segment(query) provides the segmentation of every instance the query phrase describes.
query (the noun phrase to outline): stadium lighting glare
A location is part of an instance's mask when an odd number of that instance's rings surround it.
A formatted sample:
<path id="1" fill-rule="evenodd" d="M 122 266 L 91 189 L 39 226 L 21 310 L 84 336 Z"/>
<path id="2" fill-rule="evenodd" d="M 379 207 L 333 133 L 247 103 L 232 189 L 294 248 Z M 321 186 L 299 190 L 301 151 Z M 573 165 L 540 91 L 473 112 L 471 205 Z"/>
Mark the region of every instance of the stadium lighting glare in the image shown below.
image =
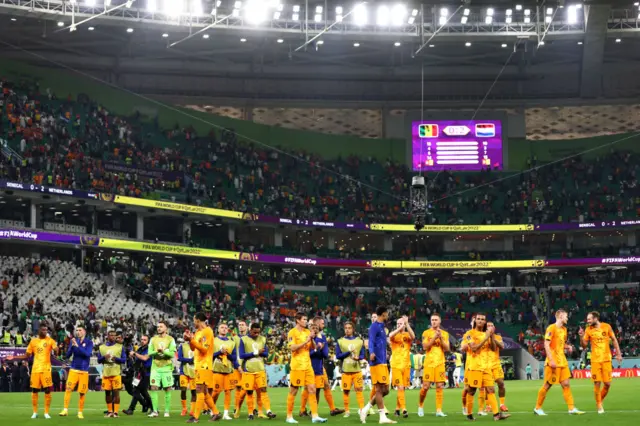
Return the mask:
<path id="1" fill-rule="evenodd" d="M 60 21 L 57 23 L 58 28 L 59 27 L 63 27 L 64 26 L 64 22 Z"/>
<path id="2" fill-rule="evenodd" d="M 155 13 L 157 10 L 157 0 L 147 0 L 147 10 L 152 13 Z"/>
<path id="3" fill-rule="evenodd" d="M 506 45 L 508 44 L 505 43 L 501 44 L 502 49 L 503 48 L 506 48 L 508 46 Z"/>
<path id="4" fill-rule="evenodd" d="M 178 17 L 183 13 L 184 9 L 184 0 L 175 0 L 167 1 L 165 0 L 164 5 L 164 11 L 168 16 L 173 17 Z"/>
<path id="5" fill-rule="evenodd" d="M 239 40 L 243 43 L 244 43 L 248 40 L 246 38 L 242 38 Z"/>
<path id="6" fill-rule="evenodd" d="M 529 18 L 528 16 L 524 18 L 524 23 L 529 24 L 531 21 L 530 16 Z"/>
<path id="7" fill-rule="evenodd" d="M 531 10 L 529 9 L 525 9 L 524 11 L 524 15 L 526 16 L 530 16 L 531 14 Z"/>
<path id="8" fill-rule="evenodd" d="M 465 47 L 470 47 L 471 45 L 471 43 L 470 42 L 466 42 L 465 45 Z"/>
<path id="9" fill-rule="evenodd" d="M 401 4 L 398 4 L 394 5 L 391 11 L 391 24 L 394 26 L 401 26 L 404 21 L 405 17 L 407 14 L 407 10 L 405 6 Z"/>
<path id="10" fill-rule="evenodd" d="M 209 34 L 204 34 L 203 37 L 203 39 L 209 39 L 210 35 L 209 37 Z"/>
<path id="11" fill-rule="evenodd" d="M 518 11 L 522 10 L 522 5 L 519 5 L 519 4 L 515 6 L 515 9 Z"/>
<path id="12" fill-rule="evenodd" d="M 418 11 L 417 9 L 413 9 L 411 15 L 411 16 L 415 17 L 416 15 L 417 17 Z"/>
<path id="13" fill-rule="evenodd" d="M 377 10 L 376 23 L 379 26 L 388 26 L 389 24 L 389 8 L 384 5 L 380 5 Z"/>
<path id="14" fill-rule="evenodd" d="M 546 10 L 546 14 L 548 15 L 552 15 L 553 13 L 553 8 L 549 7 Z"/>
<path id="15" fill-rule="evenodd" d="M 512 9 L 506 9 L 506 16 L 512 16 L 513 12 Z"/>
<path id="16" fill-rule="evenodd" d="M 276 20 L 280 19 L 281 12 L 279 11 L 275 11 L 273 17 L 274 20 Z"/>
<path id="17" fill-rule="evenodd" d="M 297 13 L 293 13 L 292 16 L 292 20 L 294 21 L 298 21 L 299 19 L 299 14 Z"/>
<path id="18" fill-rule="evenodd" d="M 486 12 L 486 15 L 489 16 L 493 16 L 494 14 L 494 9 L 492 8 L 488 8 Z"/>
<path id="19" fill-rule="evenodd" d="M 323 10 L 323 7 L 321 6 L 317 6 L 315 10 L 315 13 L 318 14 L 322 14 Z"/>
<path id="20" fill-rule="evenodd" d="M 361 3 L 354 7 L 353 12 L 354 18 L 353 18 L 356 25 L 362 26 L 367 24 L 368 20 L 368 12 L 365 3 Z"/>
<path id="21" fill-rule="evenodd" d="M 620 43 L 622 41 L 620 40 L 622 39 L 619 38 L 615 39 L 616 44 L 617 43 Z"/>
<path id="22" fill-rule="evenodd" d="M 169 34 L 167 33 L 163 33 L 162 36 L 164 38 L 168 38 L 169 36 Z"/>
<path id="23" fill-rule="evenodd" d="M 400 42 L 396 42 L 395 41 L 394 46 L 397 47 L 401 46 L 401 43 Z"/>
<path id="24" fill-rule="evenodd" d="M 85 0 L 86 6 L 90 7 L 94 7 L 96 4 L 96 0 Z"/>
<path id="25" fill-rule="evenodd" d="M 466 24 L 468 21 L 468 17 L 466 16 L 462 16 L 461 18 L 461 22 L 462 24 Z"/>
<path id="26" fill-rule="evenodd" d="M 129 28 L 125 31 L 128 33 L 132 33 L 134 32 L 133 28 Z"/>
<path id="27" fill-rule="evenodd" d="M 300 12 L 300 5 L 294 5 L 293 8 L 293 12 L 298 13 Z"/>
<path id="28" fill-rule="evenodd" d="M 576 24 L 578 20 L 578 15 L 576 7 L 572 5 L 567 8 L 567 20 L 569 24 Z"/>
<path id="29" fill-rule="evenodd" d="M 580 9 L 582 8 L 582 4 L 580 3 L 579 3 L 575 5 L 576 9 Z M 639 2 L 638 4 L 640 4 Z"/>
<path id="30" fill-rule="evenodd" d="M 222 2 L 220 1 L 222 0 L 217 0 L 216 3 L 216 7 L 220 7 Z"/>
<path id="31" fill-rule="evenodd" d="M 470 9 L 466 8 L 465 8 L 463 12 L 464 17 L 465 16 L 469 16 L 470 14 Z"/>
<path id="32" fill-rule="evenodd" d="M 441 26 L 445 25 L 447 21 L 447 17 L 443 16 L 440 16 L 439 19 L 439 25 Z"/>
<path id="33" fill-rule="evenodd" d="M 238 9 L 233 9 L 232 14 L 232 16 L 237 17 L 239 17 L 240 13 L 240 10 Z"/>
<path id="34" fill-rule="evenodd" d="M 440 11 L 440 16 L 443 17 L 447 17 L 449 13 L 449 12 L 447 8 L 441 8 Z"/>
<path id="35" fill-rule="evenodd" d="M 106 0 L 104 1 L 105 7 L 107 7 L 111 6 L 111 0 Z"/>
<path id="36" fill-rule="evenodd" d="M 234 6 L 235 9 L 240 9 L 242 6 L 242 2 L 240 1 L 235 1 Z"/>
<path id="37" fill-rule="evenodd" d="M 359 47 L 360 45 L 360 43 L 356 42 L 352 45 L 355 47 Z"/>
<path id="38" fill-rule="evenodd" d="M 339 15 L 343 15 L 343 7 L 341 6 L 337 6 L 335 10 L 336 14 Z"/>
<path id="39" fill-rule="evenodd" d="M 507 24 L 511 24 L 512 22 L 512 18 L 511 16 L 507 16 L 505 19 L 505 21 Z"/>
<path id="40" fill-rule="evenodd" d="M 259 24 L 267 20 L 267 15 L 269 6 L 267 2 L 260 0 L 249 0 L 245 6 L 245 17 L 248 23 L 254 25 Z"/>
<path id="41" fill-rule="evenodd" d="M 493 18 L 492 16 L 486 16 L 485 19 L 485 24 L 492 24 Z"/>
<path id="42" fill-rule="evenodd" d="M 415 21 L 415 17 L 411 16 L 408 19 L 408 24 L 412 25 L 412 23 L 413 25 Z"/>
<path id="43" fill-rule="evenodd" d="M 322 15 L 320 14 L 315 14 L 314 19 L 315 22 L 321 22 L 322 20 Z"/>
<path id="44" fill-rule="evenodd" d="M 198 16 L 203 15 L 203 10 L 202 1 L 200 0 L 192 0 L 191 7 L 191 13 L 194 15 Z"/>
<path id="45" fill-rule="evenodd" d="M 552 21 L 552 16 L 546 16 L 545 19 L 545 23 L 551 23 Z"/>

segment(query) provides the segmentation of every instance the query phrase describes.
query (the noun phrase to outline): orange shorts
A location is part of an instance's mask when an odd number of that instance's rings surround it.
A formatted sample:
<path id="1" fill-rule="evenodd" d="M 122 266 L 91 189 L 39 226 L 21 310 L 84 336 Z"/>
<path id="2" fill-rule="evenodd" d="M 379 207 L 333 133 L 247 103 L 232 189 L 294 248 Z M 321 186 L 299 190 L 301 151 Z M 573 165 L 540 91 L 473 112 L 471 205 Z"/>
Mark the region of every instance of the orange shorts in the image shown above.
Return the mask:
<path id="1" fill-rule="evenodd" d="M 35 373 L 31 373 L 30 384 L 31 389 L 43 389 L 51 387 L 53 384 L 52 379 L 52 375 L 51 370 L 47 372 Z"/>
<path id="2" fill-rule="evenodd" d="M 490 371 L 492 371 L 492 375 L 494 379 L 495 380 L 504 379 L 504 372 L 502 366 L 497 366 Z"/>
<path id="3" fill-rule="evenodd" d="M 395 387 L 406 387 L 410 386 L 410 368 L 406 368 L 402 369 L 392 368 L 391 371 L 392 385 Z"/>
<path id="4" fill-rule="evenodd" d="M 242 388 L 246 390 L 256 390 L 264 388 L 267 388 L 267 376 L 265 371 L 261 371 L 256 373 L 250 373 L 244 372 L 242 375 Z"/>
<path id="5" fill-rule="evenodd" d="M 211 370 L 203 369 L 197 369 L 196 374 L 195 381 L 196 385 L 205 385 L 209 389 L 213 389 L 214 384 L 213 373 Z"/>
<path id="6" fill-rule="evenodd" d="M 380 365 L 371 366 L 370 369 L 372 384 L 378 384 L 389 385 L 389 373 L 388 368 L 386 364 L 378 364 Z"/>
<path id="7" fill-rule="evenodd" d="M 196 381 L 195 377 L 191 377 L 184 375 L 180 375 L 179 381 L 180 387 L 181 388 L 189 390 L 195 390 L 196 388 Z"/>
<path id="8" fill-rule="evenodd" d="M 232 390 L 235 386 L 234 382 L 235 377 L 234 373 L 223 374 L 214 372 L 213 374 L 214 392 L 219 392 Z"/>
<path id="9" fill-rule="evenodd" d="M 495 383 L 492 375 L 489 371 L 477 370 L 468 370 L 465 374 L 464 379 L 464 383 L 472 388 L 494 387 Z"/>
<path id="10" fill-rule="evenodd" d="M 316 375 L 315 378 L 315 385 L 316 389 L 324 389 L 325 384 L 325 382 L 326 384 L 324 375 Z"/>
<path id="11" fill-rule="evenodd" d="M 107 391 L 115 390 L 119 390 L 122 389 L 122 377 L 120 376 L 113 376 L 109 377 L 103 377 L 102 380 L 102 390 Z"/>
<path id="12" fill-rule="evenodd" d="M 362 391 L 364 382 L 362 372 L 356 372 L 354 373 L 343 373 L 341 379 L 342 385 L 342 389 L 345 391 L 351 390 L 352 386 L 357 391 Z"/>
<path id="13" fill-rule="evenodd" d="M 243 375 L 240 371 L 236 369 L 233 374 L 234 374 L 233 381 L 234 386 L 239 389 L 243 387 L 242 379 Z"/>
<path id="14" fill-rule="evenodd" d="M 443 364 L 435 367 L 424 367 L 423 374 L 423 382 L 436 383 L 444 383 L 448 380 L 446 378 L 445 365 Z"/>
<path id="15" fill-rule="evenodd" d="M 553 368 L 545 364 L 544 375 L 544 381 L 552 385 L 558 384 L 570 378 L 571 374 L 568 366 Z"/>
<path id="16" fill-rule="evenodd" d="M 89 375 L 87 371 L 83 371 L 75 370 L 71 369 L 66 383 L 66 388 L 71 390 L 71 391 L 75 390 L 77 384 L 77 389 L 80 394 L 87 394 L 88 390 Z"/>
<path id="17" fill-rule="evenodd" d="M 315 377 L 313 369 L 310 368 L 306 370 L 290 370 L 290 386 L 295 387 L 300 387 L 307 386 L 315 384 Z"/>
<path id="18" fill-rule="evenodd" d="M 611 360 L 607 362 L 591 362 L 591 378 L 593 382 L 612 382 L 612 365 Z"/>

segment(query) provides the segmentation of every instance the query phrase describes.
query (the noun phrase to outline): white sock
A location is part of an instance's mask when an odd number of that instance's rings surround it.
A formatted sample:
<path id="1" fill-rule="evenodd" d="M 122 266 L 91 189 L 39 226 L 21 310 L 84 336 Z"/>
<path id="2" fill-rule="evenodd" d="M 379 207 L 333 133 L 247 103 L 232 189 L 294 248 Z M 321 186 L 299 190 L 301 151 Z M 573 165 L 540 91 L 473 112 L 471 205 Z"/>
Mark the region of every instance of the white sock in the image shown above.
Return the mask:
<path id="1" fill-rule="evenodd" d="M 385 410 L 383 409 L 379 409 L 380 420 L 386 420 L 387 418 L 385 412 Z"/>
<path id="2" fill-rule="evenodd" d="M 224 415 L 226 416 L 230 415 L 229 414 L 228 410 L 224 410 Z"/>

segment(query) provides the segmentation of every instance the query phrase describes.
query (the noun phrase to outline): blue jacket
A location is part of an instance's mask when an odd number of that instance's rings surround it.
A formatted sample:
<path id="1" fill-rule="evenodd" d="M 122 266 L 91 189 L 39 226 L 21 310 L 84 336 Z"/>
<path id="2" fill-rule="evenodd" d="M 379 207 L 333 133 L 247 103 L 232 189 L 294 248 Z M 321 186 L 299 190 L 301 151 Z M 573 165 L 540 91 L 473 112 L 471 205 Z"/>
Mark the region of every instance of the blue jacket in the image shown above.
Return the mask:
<path id="1" fill-rule="evenodd" d="M 232 361 L 232 364 L 234 369 L 238 369 L 239 368 L 239 364 L 236 355 L 236 351 L 234 350 L 230 353 L 226 354 L 228 358 Z M 222 351 L 218 351 L 213 354 L 213 360 L 222 356 Z M 217 338 L 221 340 L 226 341 L 231 340 L 227 337 L 222 337 L 218 336 Z"/>
<path id="2" fill-rule="evenodd" d="M 339 344 L 337 344 L 336 347 L 336 358 L 340 360 L 342 360 L 346 358 L 352 354 L 349 352 L 342 352 L 342 351 Z M 365 359 L 365 349 L 364 345 L 363 345 L 360 352 L 359 357 L 360 360 Z M 353 340 L 357 338 L 357 336 L 351 336 L 351 338 L 345 336 L 344 338 L 348 340 Z"/>
<path id="3" fill-rule="evenodd" d="M 90 358 L 92 354 L 93 348 L 93 343 L 90 339 L 86 338 L 80 341 L 78 338 L 73 338 L 78 344 L 77 348 L 70 343 L 66 354 L 66 358 L 69 359 L 73 357 L 70 368 L 73 370 L 89 372 Z"/>
<path id="4" fill-rule="evenodd" d="M 369 354 L 375 354 L 375 359 L 369 362 L 370 366 L 374 366 L 387 363 L 387 337 L 384 323 L 376 321 L 370 326 L 369 333 Z"/>
<path id="5" fill-rule="evenodd" d="M 239 346 L 239 356 L 241 360 L 248 360 L 257 356 L 252 352 L 245 352 L 244 348 L 244 344 L 241 342 Z M 264 352 L 260 352 L 258 356 L 259 357 L 267 358 L 268 356 L 268 350 L 266 345 L 264 348 Z M 246 370 L 243 366 L 243 370 L 246 371 Z M 244 362 L 243 365 L 244 367 Z"/>
<path id="6" fill-rule="evenodd" d="M 326 337 L 323 335 L 320 337 L 313 338 L 315 343 L 322 343 L 323 345 L 322 349 L 318 350 L 314 349 L 310 350 L 310 355 L 312 367 L 316 376 L 320 376 L 324 374 L 324 360 L 329 357 L 329 351 Z"/>
<path id="7" fill-rule="evenodd" d="M 150 371 L 152 364 L 153 360 L 151 357 L 146 361 L 137 360 L 139 361 L 137 362 L 141 362 L 144 367 L 145 371 L 144 370 L 145 376 L 150 376 Z M 147 355 L 148 353 L 148 345 L 143 347 L 145 348 L 141 350 L 139 349 L 137 353 L 140 355 Z"/>
<path id="8" fill-rule="evenodd" d="M 114 363 L 122 365 L 126 363 L 127 354 L 124 352 L 126 352 L 126 348 L 123 344 L 122 347 L 122 351 L 120 355 L 120 357 L 115 357 L 115 356 L 112 358 Z M 98 363 L 102 363 L 103 364 L 105 360 L 101 353 L 99 351 L 98 354 Z M 108 347 L 114 345 L 118 343 L 115 343 L 112 344 L 108 342 L 104 345 Z"/>
<path id="9" fill-rule="evenodd" d="M 184 364 L 193 364 L 194 362 L 194 358 L 185 358 L 183 353 L 182 344 L 179 344 L 177 350 L 178 362 L 180 362 L 180 375 L 184 375 L 184 367 L 183 369 Z"/>

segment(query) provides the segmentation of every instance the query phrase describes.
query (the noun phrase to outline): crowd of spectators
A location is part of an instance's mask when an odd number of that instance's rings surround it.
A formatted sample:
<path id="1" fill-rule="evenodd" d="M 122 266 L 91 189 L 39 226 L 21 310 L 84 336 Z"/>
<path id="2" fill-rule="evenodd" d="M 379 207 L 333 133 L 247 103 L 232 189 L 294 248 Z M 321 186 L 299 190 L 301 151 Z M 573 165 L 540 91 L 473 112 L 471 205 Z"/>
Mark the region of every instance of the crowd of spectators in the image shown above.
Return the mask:
<path id="1" fill-rule="evenodd" d="M 312 153 L 265 150 L 246 142 L 230 128 L 198 135 L 194 129 L 177 125 L 172 129 L 160 129 L 156 121 L 145 122 L 139 114 L 128 117 L 117 116 L 84 96 L 62 98 L 30 81 L 12 82 L 0 79 L 0 138 L 7 140 L 23 159 L 1 160 L 0 176 L 20 181 L 143 197 L 157 197 L 156 190 L 171 191 L 190 202 L 237 210 L 307 219 L 396 222 L 411 220 L 404 213 L 412 173 L 403 165 L 388 161 L 352 157 L 327 161 Z M 500 179 L 505 176 L 489 169 L 478 173 L 463 174 L 443 171 L 428 182 L 432 208 L 431 221 L 438 223 L 537 223 L 602 219 L 606 217 L 637 216 L 639 190 L 635 176 L 640 163 L 636 154 L 612 151 L 590 160 L 577 157 L 553 164 L 539 165 L 535 157 L 530 160 L 531 169 L 511 179 Z"/>

